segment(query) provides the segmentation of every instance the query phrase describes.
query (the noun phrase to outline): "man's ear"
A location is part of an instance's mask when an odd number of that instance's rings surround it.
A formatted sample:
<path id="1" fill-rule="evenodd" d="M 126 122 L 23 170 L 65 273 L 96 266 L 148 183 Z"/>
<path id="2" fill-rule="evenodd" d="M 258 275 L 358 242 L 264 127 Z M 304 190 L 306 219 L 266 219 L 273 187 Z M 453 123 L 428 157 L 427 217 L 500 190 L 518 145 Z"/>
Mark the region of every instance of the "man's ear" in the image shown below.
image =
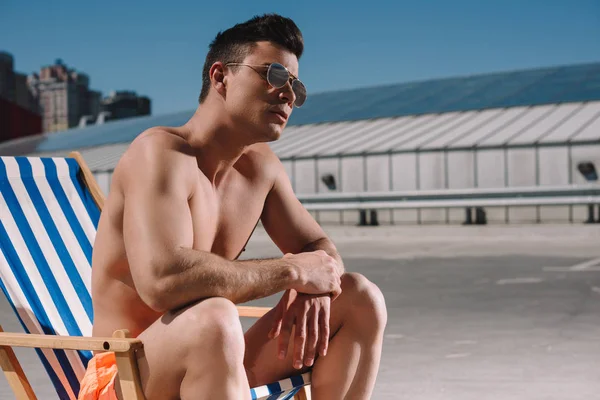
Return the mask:
<path id="1" fill-rule="evenodd" d="M 227 74 L 225 70 L 225 65 L 220 61 L 214 63 L 211 67 L 209 73 L 211 84 L 220 95 L 225 96 L 226 92 L 227 78 Z"/>

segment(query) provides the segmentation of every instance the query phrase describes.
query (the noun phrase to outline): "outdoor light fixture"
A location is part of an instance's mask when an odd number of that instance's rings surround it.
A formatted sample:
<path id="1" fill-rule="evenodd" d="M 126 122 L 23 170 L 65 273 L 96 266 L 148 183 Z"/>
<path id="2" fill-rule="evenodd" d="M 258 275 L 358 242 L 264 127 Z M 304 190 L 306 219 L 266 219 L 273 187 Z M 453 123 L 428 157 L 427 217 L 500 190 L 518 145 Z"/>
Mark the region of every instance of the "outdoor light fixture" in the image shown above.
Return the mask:
<path id="1" fill-rule="evenodd" d="M 323 183 L 327 186 L 328 189 L 333 191 L 336 190 L 337 186 L 336 187 L 335 177 L 331 174 L 324 174 L 326 175 L 322 175 L 321 179 Z"/>
<path id="2" fill-rule="evenodd" d="M 587 182 L 593 182 L 598 181 L 598 175 L 594 163 L 589 161 L 584 161 L 577 164 L 577 169 L 583 176 Z M 600 223 L 600 204 L 598 210 L 599 215 L 597 220 L 595 220 L 594 215 L 594 205 L 589 203 L 588 208 L 588 219 L 584 222 L 589 223 L 593 223 L 597 222 Z"/>
<path id="3" fill-rule="evenodd" d="M 598 180 L 598 176 L 594 163 L 589 161 L 584 161 L 586 162 L 582 162 L 578 163 L 577 168 L 579 171 L 587 181 L 596 181 Z"/>

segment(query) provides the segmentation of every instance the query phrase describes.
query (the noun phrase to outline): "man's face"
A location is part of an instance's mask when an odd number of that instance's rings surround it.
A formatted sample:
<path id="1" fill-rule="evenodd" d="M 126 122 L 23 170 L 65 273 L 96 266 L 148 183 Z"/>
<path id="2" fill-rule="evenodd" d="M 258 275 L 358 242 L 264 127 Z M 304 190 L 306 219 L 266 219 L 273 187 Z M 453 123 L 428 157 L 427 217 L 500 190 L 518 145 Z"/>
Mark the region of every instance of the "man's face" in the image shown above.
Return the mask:
<path id="1" fill-rule="evenodd" d="M 298 77 L 298 60 L 294 54 L 269 42 L 258 42 L 251 52 L 241 63 L 259 67 L 252 68 L 247 66 L 229 67 L 227 88 L 225 105 L 237 128 L 251 136 L 254 141 L 272 141 L 278 139 L 286 125 L 293 108 L 295 96 L 289 83 L 278 89 L 271 86 L 266 80 L 267 66 L 272 63 L 278 63 L 286 67 L 292 75 Z"/>

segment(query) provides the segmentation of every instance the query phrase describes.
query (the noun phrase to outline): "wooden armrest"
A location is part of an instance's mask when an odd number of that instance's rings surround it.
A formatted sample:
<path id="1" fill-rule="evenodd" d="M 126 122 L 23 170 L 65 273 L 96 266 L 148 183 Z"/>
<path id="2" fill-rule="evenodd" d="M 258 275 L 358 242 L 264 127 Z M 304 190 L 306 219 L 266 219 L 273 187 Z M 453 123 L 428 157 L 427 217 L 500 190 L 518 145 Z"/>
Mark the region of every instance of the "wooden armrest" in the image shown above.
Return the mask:
<path id="1" fill-rule="evenodd" d="M 248 317 L 259 318 L 261 317 L 271 310 L 271 307 L 264 307 L 242 306 L 237 306 L 238 312 L 240 317 Z"/>
<path id="2" fill-rule="evenodd" d="M 77 337 L 53 335 L 45 335 L 33 334 L 0 332 L 0 346 L 61 349 L 78 350 L 123 352 L 138 349 L 143 347 L 141 340 L 132 338 L 87 337 Z"/>
<path id="3" fill-rule="evenodd" d="M 142 340 L 129 338 L 130 333 L 127 329 L 115 330 L 112 338 L 104 337 L 77 337 L 53 335 L 47 335 L 16 333 L 5 333 L 0 325 L 0 366 L 4 371 L 7 379 L 17 399 L 24 399 L 35 400 L 36 397 L 11 347 L 23 347 L 77 350 L 114 351 L 119 374 L 120 390 L 124 399 L 143 400 L 144 396 L 139 377 L 136 355 L 136 350 L 143 352 Z"/>

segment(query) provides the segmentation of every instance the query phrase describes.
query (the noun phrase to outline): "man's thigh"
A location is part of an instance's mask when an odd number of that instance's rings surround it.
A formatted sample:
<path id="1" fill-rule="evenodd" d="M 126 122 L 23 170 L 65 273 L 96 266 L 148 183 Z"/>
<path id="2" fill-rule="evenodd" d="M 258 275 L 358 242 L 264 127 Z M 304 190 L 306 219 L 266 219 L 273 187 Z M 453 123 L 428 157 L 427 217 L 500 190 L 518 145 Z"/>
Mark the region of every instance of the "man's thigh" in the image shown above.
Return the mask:
<path id="1" fill-rule="evenodd" d="M 165 399 L 174 398 L 179 395 L 181 380 L 179 376 L 185 373 L 185 366 L 182 362 L 180 343 L 177 339 L 178 334 L 176 325 L 179 325 L 178 316 L 167 313 L 157 320 L 137 337 L 143 342 L 143 350 L 137 354 L 141 383 L 148 400 L 156 398 L 160 386 Z"/>
<path id="2" fill-rule="evenodd" d="M 156 321 L 138 336 L 144 344 L 143 351 L 138 357 L 138 362 L 142 386 L 148 400 L 159 399 L 178 399 L 180 395 L 181 384 L 186 372 L 191 355 L 195 361 L 201 362 L 203 358 L 210 362 L 206 356 L 214 344 L 206 339 L 206 348 L 203 350 L 203 334 L 214 322 L 215 315 L 221 314 L 219 310 L 224 299 L 216 299 L 203 300 L 175 312 L 168 312 Z"/>

